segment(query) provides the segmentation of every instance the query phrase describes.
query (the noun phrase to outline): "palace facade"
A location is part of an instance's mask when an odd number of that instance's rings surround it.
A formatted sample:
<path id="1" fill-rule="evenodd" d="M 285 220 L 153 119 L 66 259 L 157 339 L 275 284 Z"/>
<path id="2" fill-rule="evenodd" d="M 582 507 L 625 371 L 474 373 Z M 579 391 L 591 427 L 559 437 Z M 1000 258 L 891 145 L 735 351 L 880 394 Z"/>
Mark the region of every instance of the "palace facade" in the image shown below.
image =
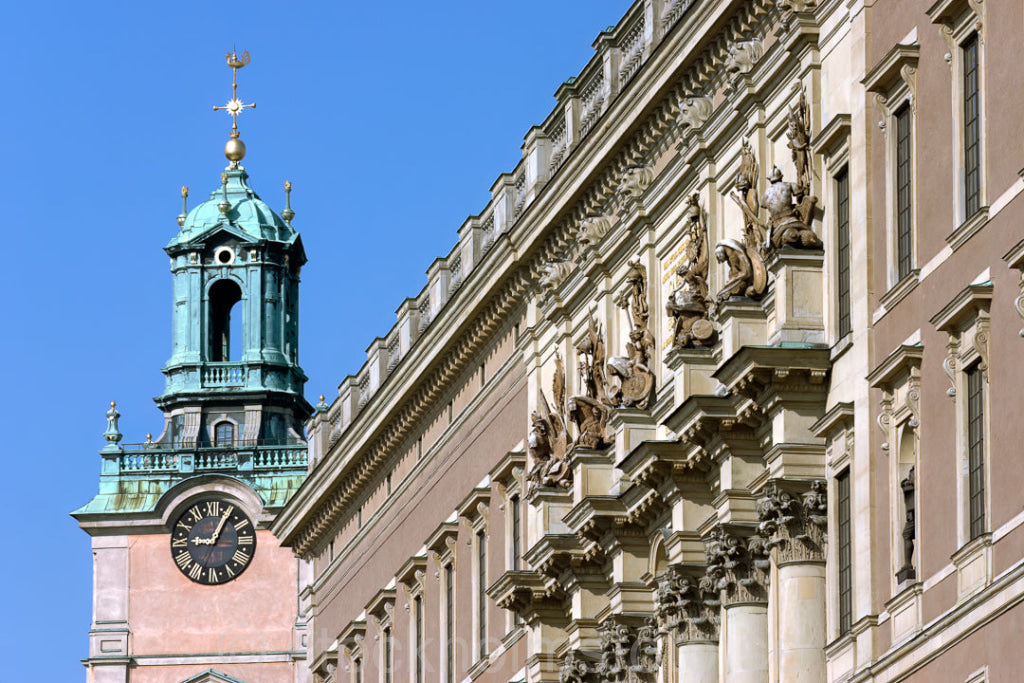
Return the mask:
<path id="1" fill-rule="evenodd" d="M 1024 270 L 1019 51 L 1024 5 L 987 0 L 637 0 L 617 24 L 597 36 L 593 60 L 555 92 L 558 105 L 524 140 L 522 162 L 493 182 L 490 203 L 460 226 L 457 246 L 430 266 L 425 289 L 400 304 L 395 326 L 370 344 L 367 361 L 307 422 L 310 473 L 270 527 L 281 542 L 313 567 L 300 599 L 310 606 L 310 662 L 320 683 L 507 681 L 960 681 L 1015 681 L 1022 658 L 1014 644 L 1024 627 L 1024 534 L 1021 401 Z"/>

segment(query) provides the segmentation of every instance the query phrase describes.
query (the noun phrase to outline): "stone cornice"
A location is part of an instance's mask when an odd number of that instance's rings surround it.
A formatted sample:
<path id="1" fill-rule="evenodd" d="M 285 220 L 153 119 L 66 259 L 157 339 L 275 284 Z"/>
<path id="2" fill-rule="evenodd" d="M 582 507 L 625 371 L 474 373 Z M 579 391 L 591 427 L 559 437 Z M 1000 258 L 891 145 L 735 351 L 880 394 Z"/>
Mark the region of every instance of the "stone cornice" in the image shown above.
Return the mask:
<path id="1" fill-rule="evenodd" d="M 961 325 L 977 316 L 979 310 L 988 311 L 992 300 L 993 286 L 991 282 L 970 284 L 958 294 L 936 314 L 930 319 L 930 323 L 939 330 L 949 333 L 958 333 Z"/>
<path id="2" fill-rule="evenodd" d="M 866 378 L 871 387 L 884 389 L 890 388 L 900 375 L 909 373 L 913 369 L 920 369 L 922 361 L 924 350 L 920 344 L 897 346 Z"/>

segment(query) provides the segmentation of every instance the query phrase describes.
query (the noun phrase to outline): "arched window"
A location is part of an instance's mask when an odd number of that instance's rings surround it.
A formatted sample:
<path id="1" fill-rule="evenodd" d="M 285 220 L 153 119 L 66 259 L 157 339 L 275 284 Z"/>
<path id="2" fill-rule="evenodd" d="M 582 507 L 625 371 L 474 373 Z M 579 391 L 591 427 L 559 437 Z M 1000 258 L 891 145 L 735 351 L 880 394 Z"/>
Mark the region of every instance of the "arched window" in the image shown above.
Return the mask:
<path id="1" fill-rule="evenodd" d="M 214 283 L 209 290 L 210 334 L 209 344 L 210 350 L 210 360 L 215 362 L 230 361 L 233 355 L 237 361 L 240 357 L 239 351 L 241 343 L 240 325 L 241 319 L 239 314 L 232 325 L 232 313 L 236 304 L 242 299 L 241 288 L 233 280 L 223 279 Z"/>
<path id="2" fill-rule="evenodd" d="M 215 425 L 215 446 L 220 447 L 230 447 L 234 445 L 234 426 L 231 422 L 223 421 Z"/>

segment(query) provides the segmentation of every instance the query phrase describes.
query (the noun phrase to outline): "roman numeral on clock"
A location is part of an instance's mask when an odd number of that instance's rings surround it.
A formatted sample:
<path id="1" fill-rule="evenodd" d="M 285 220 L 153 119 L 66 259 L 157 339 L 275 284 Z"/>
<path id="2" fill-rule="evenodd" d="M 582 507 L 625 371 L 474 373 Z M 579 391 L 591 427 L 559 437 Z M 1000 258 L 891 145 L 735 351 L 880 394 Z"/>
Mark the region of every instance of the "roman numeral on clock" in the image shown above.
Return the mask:
<path id="1" fill-rule="evenodd" d="M 244 566 L 249 560 L 250 556 L 241 550 L 236 550 L 232 558 L 233 561 L 238 563 Z"/>
<path id="2" fill-rule="evenodd" d="M 187 570 L 188 566 L 192 564 L 192 560 L 188 551 L 184 551 L 175 556 L 175 562 L 183 571 Z"/>

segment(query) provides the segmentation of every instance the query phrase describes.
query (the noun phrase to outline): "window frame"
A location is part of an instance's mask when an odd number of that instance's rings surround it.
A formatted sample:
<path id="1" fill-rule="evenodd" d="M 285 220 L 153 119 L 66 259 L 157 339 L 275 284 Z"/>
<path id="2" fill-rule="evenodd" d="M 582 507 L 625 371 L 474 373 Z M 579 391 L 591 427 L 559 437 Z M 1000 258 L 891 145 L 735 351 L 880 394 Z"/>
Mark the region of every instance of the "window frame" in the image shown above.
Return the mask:
<path id="1" fill-rule="evenodd" d="M 852 510 L 852 484 L 850 467 L 848 466 L 835 475 L 837 543 L 837 616 L 838 632 L 840 636 L 847 635 L 853 628 L 853 543 Z M 846 545 L 846 562 L 844 563 L 843 546 Z M 846 531 L 844 545 L 844 509 Z M 845 509 L 844 504 L 844 482 L 845 484 Z M 844 575 L 846 586 L 844 590 Z"/>

